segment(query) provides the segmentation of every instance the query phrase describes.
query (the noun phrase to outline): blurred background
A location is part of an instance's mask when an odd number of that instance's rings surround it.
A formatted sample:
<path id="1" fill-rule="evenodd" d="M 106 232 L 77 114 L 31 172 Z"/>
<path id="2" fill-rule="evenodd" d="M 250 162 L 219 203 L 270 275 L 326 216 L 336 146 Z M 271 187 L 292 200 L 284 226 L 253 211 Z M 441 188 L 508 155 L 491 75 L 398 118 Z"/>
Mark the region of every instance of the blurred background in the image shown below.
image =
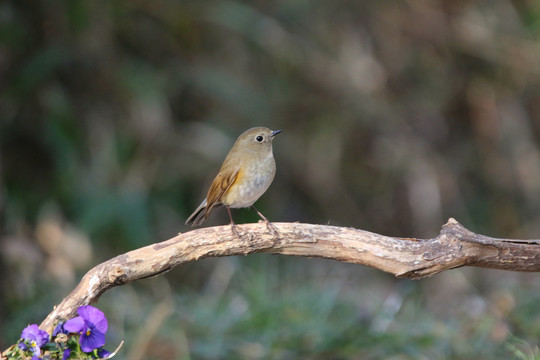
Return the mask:
<path id="1" fill-rule="evenodd" d="M 183 222 L 199 204 L 231 145 L 241 132 L 256 125 L 285 130 L 274 143 L 277 172 L 274 183 L 256 205 L 271 221 L 296 221 L 354 227 L 391 236 L 434 238 L 450 216 L 475 232 L 502 238 L 540 238 L 540 3 L 532 0 L 438 1 L 200 1 L 7 0 L 0 4 L 0 349 L 16 342 L 27 323 L 40 323 L 90 268 L 118 254 L 169 238 L 189 230 Z M 97 305 L 109 317 L 108 350 L 126 341 L 117 359 L 499 359 L 540 357 L 540 275 L 469 268 L 453 270 L 419 281 L 402 280 L 373 269 L 321 259 L 292 258 L 260 254 L 239 258 L 206 259 L 177 268 L 163 276 L 112 289 L 104 294 Z M 236 223 L 258 221 L 255 211 L 235 210 Z M 229 223 L 226 211 L 219 209 L 205 226 Z"/>

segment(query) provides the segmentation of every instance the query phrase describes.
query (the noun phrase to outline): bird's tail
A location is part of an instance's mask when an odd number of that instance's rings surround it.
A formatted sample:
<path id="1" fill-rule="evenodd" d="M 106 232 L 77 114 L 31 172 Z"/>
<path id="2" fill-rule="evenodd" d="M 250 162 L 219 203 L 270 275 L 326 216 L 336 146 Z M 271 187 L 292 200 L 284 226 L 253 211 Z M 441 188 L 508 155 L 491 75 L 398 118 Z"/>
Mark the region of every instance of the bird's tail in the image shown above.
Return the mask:
<path id="1" fill-rule="evenodd" d="M 189 217 L 186 221 L 185 223 L 186 225 L 197 226 L 203 223 L 206 218 L 206 217 L 207 202 L 205 198 L 203 201 L 197 208 Z"/>
<path id="2" fill-rule="evenodd" d="M 215 205 L 208 208 L 206 198 L 189 217 L 186 221 L 185 223 L 186 225 L 197 226 L 201 225 L 207 218 L 209 215 L 212 209 L 219 207 L 222 204 L 215 204 Z"/>

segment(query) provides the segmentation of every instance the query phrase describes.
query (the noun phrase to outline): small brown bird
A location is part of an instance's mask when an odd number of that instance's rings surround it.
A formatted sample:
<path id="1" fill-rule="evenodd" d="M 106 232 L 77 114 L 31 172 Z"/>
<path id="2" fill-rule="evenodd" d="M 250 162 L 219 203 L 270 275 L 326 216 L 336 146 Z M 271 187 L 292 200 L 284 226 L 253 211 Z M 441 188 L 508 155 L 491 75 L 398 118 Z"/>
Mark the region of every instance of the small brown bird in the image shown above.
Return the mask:
<path id="1" fill-rule="evenodd" d="M 208 217 L 213 209 L 225 204 L 230 217 L 233 233 L 238 234 L 229 208 L 253 207 L 258 214 L 266 223 L 268 229 L 270 230 L 269 221 L 252 204 L 267 190 L 273 180 L 276 168 L 272 150 L 273 138 L 283 130 L 277 130 L 273 131 L 265 127 L 254 127 L 240 135 L 226 157 L 219 172 L 212 183 L 205 199 L 187 220 L 186 223 L 195 226 L 202 224 Z"/>

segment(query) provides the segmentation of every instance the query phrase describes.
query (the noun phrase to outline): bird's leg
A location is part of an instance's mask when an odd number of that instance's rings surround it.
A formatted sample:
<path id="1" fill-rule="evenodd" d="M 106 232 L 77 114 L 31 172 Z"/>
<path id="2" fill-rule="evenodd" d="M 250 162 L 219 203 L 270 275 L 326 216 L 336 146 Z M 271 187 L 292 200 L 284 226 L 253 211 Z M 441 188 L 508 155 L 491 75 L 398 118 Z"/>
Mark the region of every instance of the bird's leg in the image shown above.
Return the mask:
<path id="1" fill-rule="evenodd" d="M 265 223 L 268 231 L 274 234 L 274 235 L 278 235 L 278 232 L 275 226 L 260 212 L 253 206 L 255 205 L 251 205 L 251 206 L 257 213 Z"/>
<path id="2" fill-rule="evenodd" d="M 238 231 L 235 224 L 231 214 L 229 206 L 226 206 L 231 222 L 230 223 L 233 234 L 235 235 L 239 238 L 241 238 L 241 236 Z"/>

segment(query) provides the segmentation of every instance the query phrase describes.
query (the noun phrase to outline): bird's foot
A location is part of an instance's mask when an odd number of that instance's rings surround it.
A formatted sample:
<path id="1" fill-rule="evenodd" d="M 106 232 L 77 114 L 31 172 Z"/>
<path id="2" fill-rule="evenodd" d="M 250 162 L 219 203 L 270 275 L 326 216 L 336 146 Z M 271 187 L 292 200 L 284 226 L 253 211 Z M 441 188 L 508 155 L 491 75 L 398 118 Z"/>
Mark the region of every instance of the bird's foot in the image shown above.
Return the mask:
<path id="1" fill-rule="evenodd" d="M 273 234 L 273 235 L 278 236 L 279 234 L 277 227 L 274 226 L 271 222 L 267 221 L 266 224 L 267 230 Z"/>
<path id="2" fill-rule="evenodd" d="M 246 240 L 246 236 L 248 241 L 252 241 L 254 239 L 254 235 L 248 232 L 239 233 L 237 226 L 235 225 L 237 224 L 231 223 L 231 229 L 234 236 L 241 240 Z"/>

